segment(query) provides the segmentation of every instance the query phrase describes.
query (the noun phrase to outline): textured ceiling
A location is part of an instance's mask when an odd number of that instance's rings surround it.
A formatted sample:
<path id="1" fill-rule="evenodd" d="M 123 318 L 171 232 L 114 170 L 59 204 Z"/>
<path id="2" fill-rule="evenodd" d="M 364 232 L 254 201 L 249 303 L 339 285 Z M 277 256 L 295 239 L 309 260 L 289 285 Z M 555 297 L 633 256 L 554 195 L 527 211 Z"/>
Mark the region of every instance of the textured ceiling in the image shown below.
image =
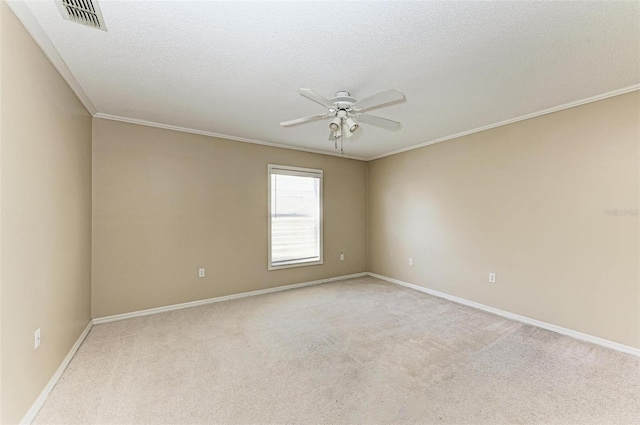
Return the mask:
<path id="1" fill-rule="evenodd" d="M 29 9 L 99 113 L 238 137 L 333 152 L 333 144 L 328 141 L 328 121 L 321 121 L 288 128 L 279 127 L 281 121 L 324 112 L 323 108 L 296 93 L 295 88 L 308 87 L 329 98 L 340 89 L 359 99 L 394 87 L 406 94 L 407 101 L 371 113 L 404 122 L 402 130 L 394 133 L 365 124 L 357 138 L 345 141 L 345 154 L 368 158 L 616 90 L 640 83 L 640 2 L 342 2 L 338 3 L 264 2 L 100 1 L 108 33 L 63 20 L 53 1 L 28 2 Z"/>

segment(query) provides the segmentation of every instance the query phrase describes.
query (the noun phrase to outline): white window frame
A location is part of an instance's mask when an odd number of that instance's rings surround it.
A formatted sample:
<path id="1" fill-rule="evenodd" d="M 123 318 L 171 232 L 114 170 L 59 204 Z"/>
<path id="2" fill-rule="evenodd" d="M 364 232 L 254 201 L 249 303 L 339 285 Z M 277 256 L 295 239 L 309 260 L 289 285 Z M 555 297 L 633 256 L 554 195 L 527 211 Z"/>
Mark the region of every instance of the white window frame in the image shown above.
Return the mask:
<path id="1" fill-rule="evenodd" d="M 275 270 L 298 267 L 321 265 L 323 264 L 323 170 L 306 168 L 272 164 L 268 164 L 267 183 L 268 181 L 268 207 L 267 211 L 268 221 L 268 271 Z M 319 178 L 319 234 L 319 260 L 314 261 L 296 260 L 292 260 L 288 263 L 274 266 L 272 264 L 272 246 L 271 241 L 272 237 L 271 202 L 271 174 L 278 174 Z"/>

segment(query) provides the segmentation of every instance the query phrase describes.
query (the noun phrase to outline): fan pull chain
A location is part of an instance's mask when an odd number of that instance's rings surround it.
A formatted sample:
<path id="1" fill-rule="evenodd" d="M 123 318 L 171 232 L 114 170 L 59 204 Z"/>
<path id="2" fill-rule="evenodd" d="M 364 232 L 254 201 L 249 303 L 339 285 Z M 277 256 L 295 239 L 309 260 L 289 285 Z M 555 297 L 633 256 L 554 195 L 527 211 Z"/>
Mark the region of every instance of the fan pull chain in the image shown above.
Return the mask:
<path id="1" fill-rule="evenodd" d="M 345 135 L 344 128 L 345 124 L 344 119 L 341 119 L 341 126 L 340 131 L 341 129 L 340 142 L 340 153 L 343 154 L 344 154 L 343 147 L 344 133 Z"/>

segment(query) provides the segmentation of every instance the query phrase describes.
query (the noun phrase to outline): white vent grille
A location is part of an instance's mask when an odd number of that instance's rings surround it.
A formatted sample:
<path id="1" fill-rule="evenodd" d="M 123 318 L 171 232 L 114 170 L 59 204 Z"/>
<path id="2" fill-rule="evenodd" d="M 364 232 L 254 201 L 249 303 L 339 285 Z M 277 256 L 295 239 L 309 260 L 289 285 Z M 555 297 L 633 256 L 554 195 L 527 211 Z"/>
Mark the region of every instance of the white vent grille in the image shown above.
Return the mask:
<path id="1" fill-rule="evenodd" d="M 56 0 L 56 4 L 64 19 L 91 27 L 106 31 L 106 27 L 98 4 L 96 0 Z"/>

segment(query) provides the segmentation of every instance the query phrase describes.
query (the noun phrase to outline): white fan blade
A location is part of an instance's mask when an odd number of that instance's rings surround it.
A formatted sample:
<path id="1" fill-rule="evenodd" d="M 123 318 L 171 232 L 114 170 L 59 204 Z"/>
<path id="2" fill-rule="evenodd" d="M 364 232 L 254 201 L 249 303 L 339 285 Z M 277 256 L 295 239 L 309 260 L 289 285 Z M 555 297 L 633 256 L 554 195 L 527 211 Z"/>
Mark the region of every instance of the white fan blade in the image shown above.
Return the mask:
<path id="1" fill-rule="evenodd" d="M 358 121 L 380 127 L 390 130 L 399 130 L 403 125 L 399 122 L 376 116 L 365 114 L 359 114 L 354 117 Z"/>
<path id="2" fill-rule="evenodd" d="M 327 99 L 313 91 L 309 89 L 305 88 L 299 88 L 297 91 L 302 95 L 315 102 L 328 108 L 332 109 L 336 109 L 336 105 Z"/>
<path id="3" fill-rule="evenodd" d="M 364 99 L 353 104 L 352 108 L 359 112 L 362 112 L 385 106 L 393 103 L 397 103 L 406 100 L 404 94 L 397 90 L 392 89 L 387 91 L 379 93 Z"/>
<path id="4" fill-rule="evenodd" d="M 319 115 L 315 115 L 297 119 L 291 120 L 289 121 L 281 122 L 280 125 L 285 127 L 299 124 L 309 122 L 315 121 L 323 119 L 330 117 L 330 115 L 328 114 L 317 114 Z"/>

